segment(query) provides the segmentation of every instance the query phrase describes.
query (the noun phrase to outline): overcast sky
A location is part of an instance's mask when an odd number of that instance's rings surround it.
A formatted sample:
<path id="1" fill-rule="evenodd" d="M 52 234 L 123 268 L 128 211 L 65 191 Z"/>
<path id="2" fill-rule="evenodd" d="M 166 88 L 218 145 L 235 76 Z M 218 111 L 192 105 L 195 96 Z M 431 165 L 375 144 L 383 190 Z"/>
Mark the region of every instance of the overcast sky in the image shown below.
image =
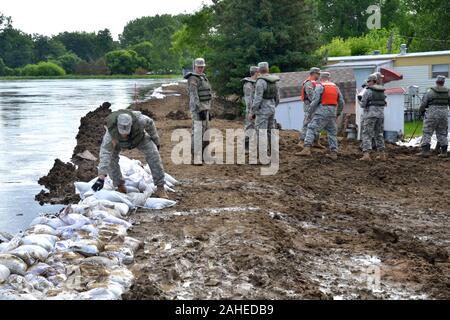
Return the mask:
<path id="1" fill-rule="evenodd" d="M 0 11 L 7 16 L 11 16 L 13 20 L 13 26 L 27 33 L 37 33 L 50 36 L 63 31 L 88 31 L 86 32 L 98 31 L 106 28 L 110 29 L 115 39 L 117 39 L 118 34 L 122 33 L 124 27 L 128 21 L 144 16 L 153 16 L 159 14 L 166 14 L 191 13 L 201 8 L 202 3 L 210 3 L 210 0 L 128 0 L 121 1 L 110 0 L 1 0 L 0 5 Z"/>

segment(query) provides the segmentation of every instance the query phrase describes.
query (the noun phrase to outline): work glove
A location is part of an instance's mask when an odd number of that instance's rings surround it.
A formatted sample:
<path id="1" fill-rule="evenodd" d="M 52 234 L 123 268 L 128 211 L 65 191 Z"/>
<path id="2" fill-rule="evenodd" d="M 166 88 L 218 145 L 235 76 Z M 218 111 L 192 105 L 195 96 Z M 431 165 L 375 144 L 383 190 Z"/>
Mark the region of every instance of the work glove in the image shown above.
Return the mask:
<path id="1" fill-rule="evenodd" d="M 94 190 L 96 192 L 102 190 L 104 186 L 104 180 L 100 178 L 99 177 L 93 186 L 92 185 L 92 190 Z"/>

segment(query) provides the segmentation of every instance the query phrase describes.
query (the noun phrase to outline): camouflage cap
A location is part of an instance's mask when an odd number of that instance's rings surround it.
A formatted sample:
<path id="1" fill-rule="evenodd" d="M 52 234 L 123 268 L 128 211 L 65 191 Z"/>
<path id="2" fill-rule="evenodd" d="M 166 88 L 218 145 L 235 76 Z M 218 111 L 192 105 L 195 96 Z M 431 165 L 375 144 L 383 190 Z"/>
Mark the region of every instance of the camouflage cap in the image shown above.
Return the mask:
<path id="1" fill-rule="evenodd" d="M 132 117 L 128 114 L 120 114 L 118 117 L 117 123 L 119 134 L 127 135 L 128 134 L 131 132 L 132 122 Z"/>
<path id="2" fill-rule="evenodd" d="M 442 75 L 438 75 L 437 78 L 437 80 L 435 81 L 440 82 L 445 82 L 446 81 L 446 77 Z"/>
<path id="3" fill-rule="evenodd" d="M 256 66 L 251 66 L 250 68 L 250 72 L 255 72 L 259 71 L 259 68 Z"/>
<path id="4" fill-rule="evenodd" d="M 321 70 L 320 74 L 320 78 L 331 78 L 331 73 L 329 72 L 322 72 Z"/>
<path id="5" fill-rule="evenodd" d="M 316 67 L 314 67 L 310 69 L 310 74 L 314 74 L 315 73 L 319 74 L 321 73 L 321 69 Z"/>
<path id="6" fill-rule="evenodd" d="M 378 78 L 376 74 L 372 74 L 368 76 L 367 82 L 374 81 L 376 82 L 378 79 Z"/>
<path id="7" fill-rule="evenodd" d="M 267 62 L 261 62 L 258 64 L 258 68 L 261 69 L 269 69 L 269 63 Z"/>
<path id="8" fill-rule="evenodd" d="M 203 58 L 197 58 L 194 63 L 196 67 L 206 67 L 205 59 Z"/>

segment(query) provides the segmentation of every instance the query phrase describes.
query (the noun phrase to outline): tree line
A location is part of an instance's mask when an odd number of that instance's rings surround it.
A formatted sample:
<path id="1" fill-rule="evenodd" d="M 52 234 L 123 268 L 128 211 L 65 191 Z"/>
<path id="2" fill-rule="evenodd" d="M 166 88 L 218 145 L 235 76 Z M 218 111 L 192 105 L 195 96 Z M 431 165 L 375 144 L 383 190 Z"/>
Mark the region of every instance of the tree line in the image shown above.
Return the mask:
<path id="1" fill-rule="evenodd" d="M 170 15 L 161 15 L 139 18 L 127 23 L 118 41 L 114 41 L 108 28 L 95 33 L 79 32 L 64 32 L 51 37 L 34 34 L 30 35 L 14 28 L 12 19 L 0 14 L 0 75 L 81 74 L 111 74 L 180 73 L 182 68 L 191 69 L 193 58 L 201 56 L 207 59 L 207 71 L 216 90 L 221 95 L 240 92 L 240 79 L 248 72 L 248 67 L 260 61 L 269 61 L 273 67 L 272 71 L 286 72 L 304 70 L 313 65 L 323 65 L 326 56 L 357 55 L 371 54 L 375 49 L 383 53 L 399 53 L 401 43 L 407 44 L 410 52 L 419 51 L 445 50 L 450 48 L 450 2 L 433 0 L 310 0 L 213 0 L 211 5 L 206 5 L 194 14 Z M 381 8 L 381 30 L 369 30 L 366 23 L 371 14 L 366 8 L 375 4 Z"/>

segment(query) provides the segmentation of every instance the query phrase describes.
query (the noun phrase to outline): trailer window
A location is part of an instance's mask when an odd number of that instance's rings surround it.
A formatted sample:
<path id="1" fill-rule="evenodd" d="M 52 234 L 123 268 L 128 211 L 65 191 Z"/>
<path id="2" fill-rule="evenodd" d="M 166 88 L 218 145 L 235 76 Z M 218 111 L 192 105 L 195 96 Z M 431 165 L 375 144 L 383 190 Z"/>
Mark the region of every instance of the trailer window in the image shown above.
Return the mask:
<path id="1" fill-rule="evenodd" d="M 437 65 L 432 65 L 432 78 L 435 79 L 440 75 L 447 77 L 449 77 L 449 65 L 447 64 L 439 64 Z"/>

